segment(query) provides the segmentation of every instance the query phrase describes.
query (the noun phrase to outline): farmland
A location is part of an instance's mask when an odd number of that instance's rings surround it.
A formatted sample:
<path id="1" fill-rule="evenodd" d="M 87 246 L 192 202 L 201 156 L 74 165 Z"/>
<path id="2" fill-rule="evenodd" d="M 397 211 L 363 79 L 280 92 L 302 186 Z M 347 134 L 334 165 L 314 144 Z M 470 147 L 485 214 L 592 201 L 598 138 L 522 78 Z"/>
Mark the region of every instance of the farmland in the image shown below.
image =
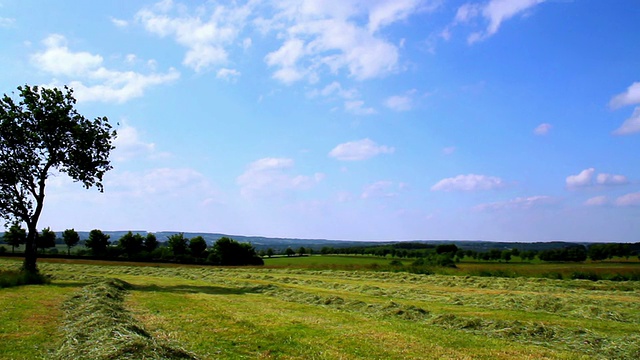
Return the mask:
<path id="1" fill-rule="evenodd" d="M 620 281 L 556 280 L 543 277 L 490 277 L 469 275 L 486 269 L 477 264 L 461 264 L 449 274 L 422 275 L 403 272 L 373 271 L 367 268 L 380 259 L 319 257 L 267 259 L 265 267 L 232 268 L 79 261 L 41 261 L 40 271 L 51 276 L 51 284 L 0 289 L 0 359 L 64 358 L 60 352 L 64 345 L 67 302 L 88 285 L 115 277 L 127 283 L 123 307 L 152 337 L 201 359 L 504 359 L 522 358 L 539 359 L 637 359 L 640 355 L 640 281 Z M 627 264 L 581 264 L 593 271 L 637 271 L 637 263 Z M 488 264 L 506 273 L 511 270 L 535 276 L 531 269 L 545 265 Z M 542 272 L 572 273 L 576 265 L 550 264 Z M 17 259 L 0 259 L 0 269 L 15 269 L 21 264 Z"/>

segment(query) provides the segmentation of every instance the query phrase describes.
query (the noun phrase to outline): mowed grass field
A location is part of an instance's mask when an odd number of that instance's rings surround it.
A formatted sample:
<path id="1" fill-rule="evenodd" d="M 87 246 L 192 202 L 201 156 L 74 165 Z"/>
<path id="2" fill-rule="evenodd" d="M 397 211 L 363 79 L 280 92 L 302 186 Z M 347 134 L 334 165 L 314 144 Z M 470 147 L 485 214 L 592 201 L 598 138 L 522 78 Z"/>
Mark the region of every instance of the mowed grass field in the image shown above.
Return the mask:
<path id="1" fill-rule="evenodd" d="M 81 261 L 40 262 L 40 271 L 51 276 L 51 284 L 0 289 L 0 359 L 52 358 L 65 336 L 64 304 L 87 285 L 109 278 L 121 279 L 131 285 L 124 297 L 124 308 L 154 337 L 174 344 L 204 359 L 640 359 L 640 282 L 621 281 L 555 280 L 543 278 L 498 278 L 463 275 L 422 275 L 374 271 L 307 268 L 267 262 L 264 268 L 226 268 Z M 0 259 L 0 270 L 19 268 L 19 259 Z M 311 257 L 307 261 L 330 261 Z"/>

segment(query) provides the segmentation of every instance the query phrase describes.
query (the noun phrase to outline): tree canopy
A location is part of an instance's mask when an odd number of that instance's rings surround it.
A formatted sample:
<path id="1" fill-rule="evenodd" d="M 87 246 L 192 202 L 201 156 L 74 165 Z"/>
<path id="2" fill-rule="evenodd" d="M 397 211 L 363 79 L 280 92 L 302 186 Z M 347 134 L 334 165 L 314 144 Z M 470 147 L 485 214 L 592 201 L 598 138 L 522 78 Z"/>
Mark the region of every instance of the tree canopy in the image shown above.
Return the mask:
<path id="1" fill-rule="evenodd" d="M 75 181 L 80 182 L 87 188 L 94 186 L 103 192 L 103 175 L 112 168 L 109 159 L 110 152 L 114 149 L 112 142 L 116 135 L 106 117 L 100 117 L 90 120 L 79 114 L 75 108 L 76 100 L 73 95 L 73 90 L 67 87 L 60 89 L 25 85 L 17 88 L 19 101 L 5 94 L 0 100 L 0 216 L 9 223 L 22 222 L 26 223 L 28 235 L 25 241 L 25 257 L 23 270 L 37 273 L 36 258 L 37 223 L 43 210 L 46 180 L 54 173 L 65 173 Z"/>

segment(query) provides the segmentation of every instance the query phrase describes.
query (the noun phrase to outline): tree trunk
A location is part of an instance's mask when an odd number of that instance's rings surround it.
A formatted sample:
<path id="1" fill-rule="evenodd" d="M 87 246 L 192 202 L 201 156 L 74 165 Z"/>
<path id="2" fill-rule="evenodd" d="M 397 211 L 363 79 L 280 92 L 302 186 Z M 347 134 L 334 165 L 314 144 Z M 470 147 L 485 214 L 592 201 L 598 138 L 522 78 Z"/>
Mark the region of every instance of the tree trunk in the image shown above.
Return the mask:
<path id="1" fill-rule="evenodd" d="M 36 245 L 37 230 L 29 226 L 27 239 L 25 245 L 25 255 L 23 264 L 22 271 L 33 274 L 37 274 L 38 272 L 36 261 L 37 261 L 37 252 Z"/>

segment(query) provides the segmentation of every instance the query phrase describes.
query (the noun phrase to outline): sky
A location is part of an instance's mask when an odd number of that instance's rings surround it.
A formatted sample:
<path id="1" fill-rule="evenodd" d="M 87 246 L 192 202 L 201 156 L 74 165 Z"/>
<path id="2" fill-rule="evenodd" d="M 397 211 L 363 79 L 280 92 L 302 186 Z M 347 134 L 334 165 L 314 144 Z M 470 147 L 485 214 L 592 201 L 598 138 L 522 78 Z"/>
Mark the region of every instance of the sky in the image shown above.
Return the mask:
<path id="1" fill-rule="evenodd" d="M 395 0 L 101 1 L 0 1 L 0 94 L 10 94 L 23 84 L 74 88 L 78 111 L 88 118 L 106 116 L 119 133 L 111 157 L 113 168 L 104 178 L 105 193 L 89 189 L 56 172 L 48 179 L 45 204 L 39 228 L 208 232 L 275 237 L 356 240 L 436 240 L 640 242 L 640 3 L 636 0 Z"/>

